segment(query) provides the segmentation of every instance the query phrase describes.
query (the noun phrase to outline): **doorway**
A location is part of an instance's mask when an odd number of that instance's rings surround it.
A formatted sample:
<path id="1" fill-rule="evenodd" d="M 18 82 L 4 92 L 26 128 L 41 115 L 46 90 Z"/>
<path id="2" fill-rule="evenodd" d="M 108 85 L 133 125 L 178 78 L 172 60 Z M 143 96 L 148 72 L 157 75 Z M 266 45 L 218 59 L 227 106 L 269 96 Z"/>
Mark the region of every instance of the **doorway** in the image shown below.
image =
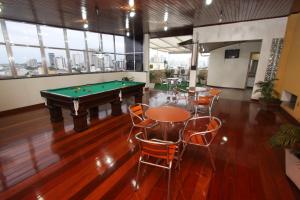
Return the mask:
<path id="1" fill-rule="evenodd" d="M 250 55 L 248 71 L 246 84 L 246 88 L 253 88 L 254 86 L 256 73 L 258 65 L 259 60 L 260 52 L 251 52 Z"/>

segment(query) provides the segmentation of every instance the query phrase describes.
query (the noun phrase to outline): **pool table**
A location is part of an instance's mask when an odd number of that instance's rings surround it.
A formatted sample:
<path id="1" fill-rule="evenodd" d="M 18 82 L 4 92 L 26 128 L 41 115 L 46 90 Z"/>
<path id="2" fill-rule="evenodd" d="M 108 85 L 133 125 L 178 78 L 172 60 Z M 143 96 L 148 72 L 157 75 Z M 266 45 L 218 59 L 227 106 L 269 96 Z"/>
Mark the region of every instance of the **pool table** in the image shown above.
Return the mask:
<path id="1" fill-rule="evenodd" d="M 89 111 L 90 117 L 98 117 L 98 105 L 109 103 L 111 104 L 112 115 L 114 116 L 122 114 L 121 105 L 122 98 L 125 98 L 133 96 L 135 97 L 135 103 L 142 103 L 143 88 L 146 84 L 141 82 L 125 81 L 111 81 L 109 82 L 104 82 L 92 84 L 77 86 L 54 89 L 44 90 L 40 92 L 45 101 L 45 104 L 49 110 L 50 114 L 50 118 L 52 122 L 58 122 L 63 121 L 62 110 L 61 108 L 63 107 L 71 110 L 71 116 L 73 117 L 74 129 L 77 133 L 88 128 L 87 117 Z"/>

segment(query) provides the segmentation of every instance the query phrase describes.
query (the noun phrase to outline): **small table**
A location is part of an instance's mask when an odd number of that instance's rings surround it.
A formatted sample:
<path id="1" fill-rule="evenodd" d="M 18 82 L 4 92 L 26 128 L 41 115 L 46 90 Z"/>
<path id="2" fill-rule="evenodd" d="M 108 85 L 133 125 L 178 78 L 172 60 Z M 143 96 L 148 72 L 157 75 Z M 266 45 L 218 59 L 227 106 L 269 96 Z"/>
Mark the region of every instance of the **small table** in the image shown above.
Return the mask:
<path id="1" fill-rule="evenodd" d="M 156 121 L 160 122 L 163 127 L 163 134 L 164 140 L 167 140 L 167 124 L 169 123 L 173 123 L 184 122 L 191 118 L 191 113 L 188 111 L 182 108 L 171 106 L 161 106 L 157 107 L 149 108 L 145 113 L 145 115 L 146 117 Z"/>

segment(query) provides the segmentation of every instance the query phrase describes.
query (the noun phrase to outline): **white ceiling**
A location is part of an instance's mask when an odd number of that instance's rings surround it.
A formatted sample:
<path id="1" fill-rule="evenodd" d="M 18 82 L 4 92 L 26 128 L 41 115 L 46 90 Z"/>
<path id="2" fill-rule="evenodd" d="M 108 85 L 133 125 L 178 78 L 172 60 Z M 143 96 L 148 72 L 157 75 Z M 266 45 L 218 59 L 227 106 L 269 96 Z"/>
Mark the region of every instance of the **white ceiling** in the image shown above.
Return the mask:
<path id="1" fill-rule="evenodd" d="M 187 35 L 185 36 L 167 37 L 162 38 L 158 38 L 150 39 L 150 48 L 161 51 L 165 52 L 174 53 L 186 53 L 190 52 L 190 50 L 183 47 L 179 47 L 178 44 L 178 43 L 186 41 L 193 38 L 192 37 L 191 35 Z"/>

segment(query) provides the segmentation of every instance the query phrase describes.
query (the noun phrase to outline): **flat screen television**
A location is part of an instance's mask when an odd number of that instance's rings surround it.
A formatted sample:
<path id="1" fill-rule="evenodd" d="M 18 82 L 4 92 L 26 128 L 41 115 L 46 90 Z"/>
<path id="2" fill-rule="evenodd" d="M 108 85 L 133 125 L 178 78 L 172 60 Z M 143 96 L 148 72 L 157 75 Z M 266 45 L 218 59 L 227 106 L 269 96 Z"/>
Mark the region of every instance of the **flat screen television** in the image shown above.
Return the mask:
<path id="1" fill-rule="evenodd" d="M 230 59 L 239 58 L 240 49 L 227 49 L 229 50 L 225 50 L 225 59 Z"/>

